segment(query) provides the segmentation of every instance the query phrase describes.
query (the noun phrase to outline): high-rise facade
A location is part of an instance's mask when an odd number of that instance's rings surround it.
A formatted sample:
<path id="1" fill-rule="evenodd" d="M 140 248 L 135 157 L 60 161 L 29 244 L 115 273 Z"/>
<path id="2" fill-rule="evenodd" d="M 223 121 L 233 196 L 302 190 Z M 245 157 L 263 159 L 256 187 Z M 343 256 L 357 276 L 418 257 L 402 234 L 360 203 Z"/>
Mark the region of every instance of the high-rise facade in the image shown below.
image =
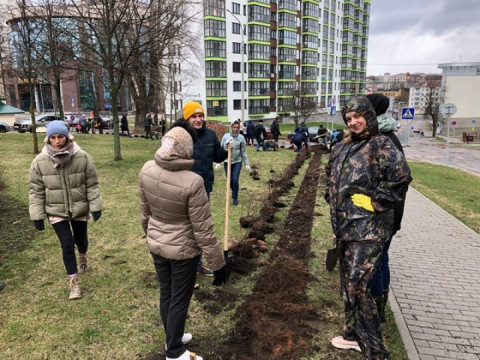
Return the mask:
<path id="1" fill-rule="evenodd" d="M 370 8 L 370 0 L 225 0 L 203 0 L 205 98 L 208 118 L 224 121 L 272 118 L 278 115 L 291 115 L 302 108 L 316 106 L 322 113 L 340 107 L 354 94 L 364 92 L 365 88 Z"/>

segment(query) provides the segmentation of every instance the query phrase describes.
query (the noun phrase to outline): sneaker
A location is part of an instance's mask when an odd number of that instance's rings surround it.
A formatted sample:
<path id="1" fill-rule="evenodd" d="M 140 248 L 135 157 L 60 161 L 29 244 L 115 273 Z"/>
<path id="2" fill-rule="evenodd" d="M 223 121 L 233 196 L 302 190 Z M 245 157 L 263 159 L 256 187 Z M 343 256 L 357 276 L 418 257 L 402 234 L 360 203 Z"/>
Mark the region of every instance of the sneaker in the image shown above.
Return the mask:
<path id="1" fill-rule="evenodd" d="M 236 205 L 234 206 L 238 205 L 238 199 L 237 198 L 233 198 L 233 205 Z"/>
<path id="2" fill-rule="evenodd" d="M 186 345 L 187 344 L 193 339 L 193 337 L 191 333 L 184 333 L 184 335 L 182 337 L 182 344 Z M 165 350 L 167 350 L 167 345 L 165 345 Z"/>
<path id="3" fill-rule="evenodd" d="M 201 268 L 197 269 L 197 273 L 202 274 L 208 277 L 213 277 L 214 273 L 213 271 L 203 266 Z"/>
<path id="4" fill-rule="evenodd" d="M 194 290 L 198 289 L 200 286 L 197 282 L 194 286 Z"/>
<path id="5" fill-rule="evenodd" d="M 203 357 L 199 356 L 194 353 L 189 352 L 191 351 L 186 350 L 180 357 L 174 358 L 166 357 L 166 360 L 203 360 Z"/>
<path id="6" fill-rule="evenodd" d="M 72 277 L 71 276 L 69 285 L 70 287 L 70 291 L 69 298 L 70 300 L 79 299 L 83 296 L 81 296 L 80 282 L 79 277 L 80 276 L 76 275 Z"/>
<path id="7" fill-rule="evenodd" d="M 83 255 L 79 255 L 79 273 L 82 274 L 86 272 L 88 267 L 88 263 L 86 254 L 81 254 Z"/>
<path id="8" fill-rule="evenodd" d="M 361 352 L 361 350 L 359 346 L 357 341 L 352 341 L 346 340 L 341 336 L 337 336 L 331 340 L 331 344 L 335 347 L 339 349 L 350 349 L 355 350 Z"/>

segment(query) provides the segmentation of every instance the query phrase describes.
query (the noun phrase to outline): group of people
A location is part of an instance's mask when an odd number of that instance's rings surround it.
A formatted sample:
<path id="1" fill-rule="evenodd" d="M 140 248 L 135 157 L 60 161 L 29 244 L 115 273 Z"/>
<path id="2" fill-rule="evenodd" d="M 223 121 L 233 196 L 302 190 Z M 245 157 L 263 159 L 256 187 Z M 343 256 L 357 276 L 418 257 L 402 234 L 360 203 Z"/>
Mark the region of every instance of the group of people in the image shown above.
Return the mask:
<path id="1" fill-rule="evenodd" d="M 95 129 L 98 129 L 99 133 L 103 134 L 103 122 L 101 118 L 102 117 L 86 118 L 85 114 L 82 114 L 82 115 L 78 121 L 78 123 L 75 127 L 77 133 L 86 134 L 90 133 L 95 134 Z"/>
<path id="2" fill-rule="evenodd" d="M 153 134 L 155 133 L 155 138 L 158 139 L 160 134 L 161 133 L 162 138 L 165 134 L 166 130 L 166 120 L 162 118 L 160 119 L 159 123 L 160 131 L 156 130 L 157 131 L 153 131 L 154 129 L 154 124 L 152 116 L 152 113 L 148 112 L 146 116 L 144 122 L 145 135 L 145 139 L 149 139 L 154 140 L 154 138 Z"/>
<path id="3" fill-rule="evenodd" d="M 376 94 L 369 99 L 364 96 L 353 97 L 343 108 L 342 113 L 347 129 L 343 140 L 333 147 L 325 172 L 326 189 L 325 200 L 330 204 L 331 222 L 339 256 L 342 294 L 345 307 L 345 323 L 342 336 L 333 339 L 332 343 L 336 348 L 360 350 L 368 359 L 381 360 L 390 359 L 389 354 L 383 344 L 380 324 L 383 318 L 389 283 L 388 248 L 395 232 L 399 230 L 406 193 L 412 178 L 400 145 L 394 134 L 389 117 L 383 114 L 385 99 Z M 144 164 L 139 175 L 139 190 L 141 222 L 160 285 L 160 315 L 166 335 L 166 359 L 190 360 L 190 353 L 184 346 L 192 340 L 192 335 L 185 332 L 185 322 L 203 255 L 213 273 L 213 286 L 227 282 L 224 255 L 215 235 L 209 200 L 214 181 L 213 163 L 224 164 L 224 171 L 228 171 L 227 155 L 231 151 L 231 187 L 233 204 L 238 205 L 239 176 L 243 163 L 250 172 L 246 148 L 248 142 L 241 133 L 241 121 L 234 121 L 220 143 L 214 131 L 206 127 L 204 107 L 196 102 L 189 102 L 184 105 L 183 115 L 165 135 L 153 159 Z M 70 289 L 69 299 L 81 299 L 80 275 L 88 270 L 88 249 L 87 223 L 91 216 L 97 222 L 102 214 L 102 203 L 96 170 L 92 158 L 75 142 L 64 121 L 54 121 L 47 125 L 47 132 L 42 151 L 32 162 L 30 172 L 29 211 L 36 230 L 45 230 L 45 217 L 59 238 Z M 77 263 L 75 246 L 80 254 Z"/>

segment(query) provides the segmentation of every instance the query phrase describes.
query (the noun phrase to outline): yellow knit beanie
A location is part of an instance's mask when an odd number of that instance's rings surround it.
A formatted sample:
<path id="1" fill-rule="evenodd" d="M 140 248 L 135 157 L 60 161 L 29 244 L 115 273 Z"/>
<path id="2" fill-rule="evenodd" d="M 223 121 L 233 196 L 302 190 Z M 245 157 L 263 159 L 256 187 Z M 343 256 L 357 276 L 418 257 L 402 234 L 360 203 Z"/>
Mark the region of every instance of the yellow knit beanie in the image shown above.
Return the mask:
<path id="1" fill-rule="evenodd" d="M 202 113 L 205 117 L 205 111 L 203 107 L 200 103 L 192 101 L 185 103 L 183 110 L 183 116 L 185 120 L 187 120 L 193 115 L 197 113 Z"/>

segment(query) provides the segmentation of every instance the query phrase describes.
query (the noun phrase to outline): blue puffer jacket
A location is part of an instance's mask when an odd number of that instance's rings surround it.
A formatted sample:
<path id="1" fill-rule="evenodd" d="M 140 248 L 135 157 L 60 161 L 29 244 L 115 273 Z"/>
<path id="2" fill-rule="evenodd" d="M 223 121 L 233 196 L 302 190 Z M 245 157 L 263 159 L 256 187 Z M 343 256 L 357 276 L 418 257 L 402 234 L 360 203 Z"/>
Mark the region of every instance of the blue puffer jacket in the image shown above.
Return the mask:
<path id="1" fill-rule="evenodd" d="M 206 127 L 206 123 L 204 123 L 203 128 L 199 130 L 196 130 L 197 136 L 194 146 L 193 156 L 195 163 L 191 169 L 194 172 L 201 176 L 202 176 L 207 194 L 208 194 L 213 190 L 214 174 L 213 165 L 212 167 L 213 162 L 220 163 L 226 159 L 229 153 L 222 148 L 215 132 L 215 131 Z"/>

